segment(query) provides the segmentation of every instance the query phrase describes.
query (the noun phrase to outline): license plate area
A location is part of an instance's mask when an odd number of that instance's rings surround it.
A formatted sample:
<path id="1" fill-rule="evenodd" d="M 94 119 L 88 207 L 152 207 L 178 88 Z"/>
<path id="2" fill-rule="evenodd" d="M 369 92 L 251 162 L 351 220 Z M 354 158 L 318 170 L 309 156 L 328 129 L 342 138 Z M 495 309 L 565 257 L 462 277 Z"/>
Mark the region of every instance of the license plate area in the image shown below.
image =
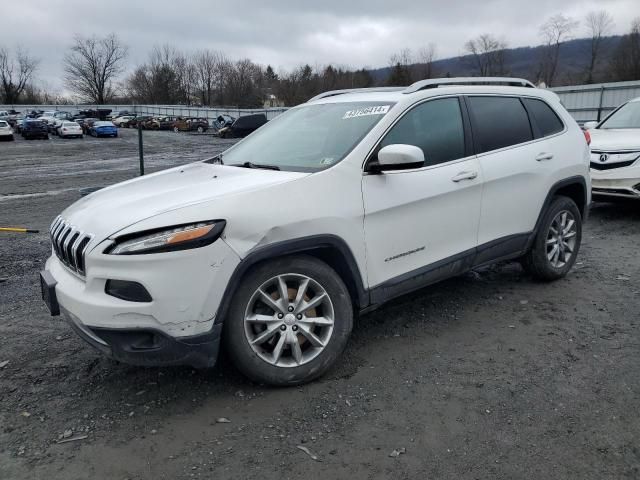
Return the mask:
<path id="1" fill-rule="evenodd" d="M 42 299 L 50 312 L 51 316 L 56 316 L 60 315 L 60 308 L 57 299 L 55 287 L 57 283 L 51 274 L 51 273 L 45 270 L 40 272 L 40 282 Z"/>

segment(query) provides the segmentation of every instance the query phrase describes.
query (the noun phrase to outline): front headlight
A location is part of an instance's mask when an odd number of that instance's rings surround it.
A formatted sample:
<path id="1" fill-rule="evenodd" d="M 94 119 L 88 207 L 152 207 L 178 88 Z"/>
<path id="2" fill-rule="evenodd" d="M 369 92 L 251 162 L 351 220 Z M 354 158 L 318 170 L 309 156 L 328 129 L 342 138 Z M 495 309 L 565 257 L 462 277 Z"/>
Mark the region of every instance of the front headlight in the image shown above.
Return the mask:
<path id="1" fill-rule="evenodd" d="M 107 249 L 104 253 L 122 255 L 145 254 L 183 250 L 201 247 L 213 243 L 221 235 L 226 223 L 223 219 L 189 224 L 141 232 L 131 234 L 116 238 L 116 243 Z"/>

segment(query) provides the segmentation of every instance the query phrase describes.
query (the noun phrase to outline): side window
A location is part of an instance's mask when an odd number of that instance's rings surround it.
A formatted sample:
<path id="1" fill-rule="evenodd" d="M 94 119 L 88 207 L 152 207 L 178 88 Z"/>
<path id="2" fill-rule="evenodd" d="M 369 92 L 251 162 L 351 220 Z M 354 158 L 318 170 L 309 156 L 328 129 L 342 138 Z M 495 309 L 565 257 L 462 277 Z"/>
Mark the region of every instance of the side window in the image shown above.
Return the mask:
<path id="1" fill-rule="evenodd" d="M 542 100 L 529 98 L 524 98 L 523 101 L 532 117 L 532 121 L 536 124 L 540 132 L 543 137 L 555 134 L 563 130 L 564 126 L 557 114 Z"/>
<path id="2" fill-rule="evenodd" d="M 446 98 L 428 101 L 415 107 L 401 118 L 387 134 L 380 144 L 380 148 L 392 144 L 407 144 L 417 146 L 423 150 L 425 158 L 425 166 L 434 165 L 465 157 L 465 144 L 463 122 L 458 98 Z"/>
<path id="3" fill-rule="evenodd" d="M 485 152 L 529 141 L 533 139 L 531 127 L 527 113 L 523 105 L 519 99 L 514 97 L 486 96 L 488 97 L 472 96 L 468 98 L 474 119 L 474 135 L 479 145 L 479 153 Z"/>

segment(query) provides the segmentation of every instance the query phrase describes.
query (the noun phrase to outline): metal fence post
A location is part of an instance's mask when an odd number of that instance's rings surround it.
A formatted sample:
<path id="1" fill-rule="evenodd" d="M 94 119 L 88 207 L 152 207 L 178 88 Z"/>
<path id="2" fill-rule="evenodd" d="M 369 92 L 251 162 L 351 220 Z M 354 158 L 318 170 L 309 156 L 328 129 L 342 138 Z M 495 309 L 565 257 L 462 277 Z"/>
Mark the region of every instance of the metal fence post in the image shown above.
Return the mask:
<path id="1" fill-rule="evenodd" d="M 137 122 L 138 134 L 139 157 L 139 159 L 140 176 L 144 176 L 144 166 L 143 145 L 143 141 L 142 126 L 141 122 Z"/>

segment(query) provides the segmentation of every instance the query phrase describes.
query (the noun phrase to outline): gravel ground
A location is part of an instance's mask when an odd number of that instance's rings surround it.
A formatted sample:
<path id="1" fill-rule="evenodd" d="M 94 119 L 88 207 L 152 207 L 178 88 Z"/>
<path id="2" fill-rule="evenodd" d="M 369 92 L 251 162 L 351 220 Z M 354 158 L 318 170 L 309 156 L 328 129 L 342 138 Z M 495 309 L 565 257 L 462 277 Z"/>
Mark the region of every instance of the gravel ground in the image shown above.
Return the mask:
<path id="1" fill-rule="evenodd" d="M 119 139 L 24 141 L 0 144 L 0 225 L 23 225 L 43 231 L 35 235 L 0 234 L 0 479 L 52 479 L 329 478 L 588 479 L 640 479 L 640 255 L 640 204 L 596 204 L 585 230 L 578 264 L 566 279 L 551 284 L 535 283 L 515 264 L 502 264 L 473 272 L 401 298 L 359 319 L 341 363 L 323 379 L 299 388 L 274 389 L 250 383 L 223 357 L 213 371 L 198 371 L 188 368 L 140 368 L 114 363 L 84 344 L 59 317 L 50 318 L 40 300 L 37 274 L 49 252 L 46 230 L 51 219 L 80 196 L 77 189 L 110 184 L 137 175 L 137 139 L 134 131 L 123 130 Z M 232 144 L 210 136 L 151 132 L 144 134 L 148 172 L 211 156 Z"/>

